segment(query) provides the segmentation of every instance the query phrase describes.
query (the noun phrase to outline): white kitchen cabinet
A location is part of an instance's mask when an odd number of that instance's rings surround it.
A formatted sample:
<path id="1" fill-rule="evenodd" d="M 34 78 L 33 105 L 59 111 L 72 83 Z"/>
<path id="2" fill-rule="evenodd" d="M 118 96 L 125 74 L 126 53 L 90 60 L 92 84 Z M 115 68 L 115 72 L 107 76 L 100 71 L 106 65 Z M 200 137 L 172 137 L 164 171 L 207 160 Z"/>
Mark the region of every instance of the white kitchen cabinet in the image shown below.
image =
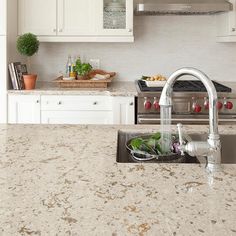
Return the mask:
<path id="1" fill-rule="evenodd" d="M 94 6 L 96 0 L 58 0 L 58 35 L 67 36 L 95 35 L 95 11 L 96 10 Z"/>
<path id="2" fill-rule="evenodd" d="M 19 18 L 18 33 L 21 34 L 29 32 L 36 34 L 41 42 L 134 42 L 133 31 L 133 0 L 123 0 L 124 10 L 121 12 L 108 12 L 105 10 L 113 0 L 52 0 L 48 1 L 44 0 L 18 0 L 18 11 Z"/>
<path id="3" fill-rule="evenodd" d="M 6 0 L 0 0 L 0 35 L 6 35 Z"/>
<path id="4" fill-rule="evenodd" d="M 63 95 L 65 96 L 49 95 L 50 96 L 43 95 L 41 98 L 41 120 L 43 124 L 112 124 L 113 115 L 112 114 L 112 101 L 111 97 L 107 96 L 75 96 Z"/>
<path id="5" fill-rule="evenodd" d="M 112 122 L 112 112 L 110 111 L 42 111 L 41 116 L 41 120 L 43 124 L 111 124 Z"/>
<path id="6" fill-rule="evenodd" d="M 218 42 L 236 42 L 236 0 L 229 0 L 230 4 L 231 2 L 233 6 L 233 10 L 229 12 L 221 14 L 216 16 L 217 18 L 217 23 L 218 29 L 217 38 Z"/>
<path id="7" fill-rule="evenodd" d="M 135 101 L 134 97 L 114 97 L 113 100 L 113 124 L 126 124 L 126 125 L 135 123 Z"/>
<path id="8" fill-rule="evenodd" d="M 5 36 L 0 36 L 0 77 L 0 118 L 0 123 L 7 123 L 7 96 L 6 92 L 7 88 L 7 48 L 7 37 Z"/>
<path id="9" fill-rule="evenodd" d="M 18 28 L 19 34 L 22 34 L 30 32 L 39 36 L 52 36 L 57 34 L 57 0 L 18 0 L 18 17 L 19 23 Z"/>
<path id="10" fill-rule="evenodd" d="M 8 123 L 17 124 L 40 124 L 40 96 L 38 95 L 10 95 L 12 94 L 8 95 Z"/>
<path id="11" fill-rule="evenodd" d="M 119 2 L 114 0 L 99 0 L 97 4 L 99 4 L 97 10 L 98 8 L 98 22 L 97 20 L 98 26 L 98 31 L 100 35 L 106 35 L 127 36 L 133 36 L 133 0 L 120 0 Z"/>

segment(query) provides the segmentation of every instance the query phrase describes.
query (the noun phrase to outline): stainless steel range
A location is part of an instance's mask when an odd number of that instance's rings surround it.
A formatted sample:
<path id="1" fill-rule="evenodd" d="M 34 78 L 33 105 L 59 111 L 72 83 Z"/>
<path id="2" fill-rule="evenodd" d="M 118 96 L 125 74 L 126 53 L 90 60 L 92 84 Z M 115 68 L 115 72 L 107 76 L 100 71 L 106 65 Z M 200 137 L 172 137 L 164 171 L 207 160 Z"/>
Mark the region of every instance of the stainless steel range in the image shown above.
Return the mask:
<path id="1" fill-rule="evenodd" d="M 206 90 L 204 86 L 201 81 L 193 80 L 181 80 L 176 82 L 173 88 L 174 93 L 173 96 L 172 123 L 175 124 L 180 122 L 184 124 L 209 124 L 209 104 Z M 161 94 L 162 88 L 160 87 L 147 87 L 145 81 L 139 80 L 135 82 L 138 91 L 138 95 L 136 103 L 136 124 L 160 124 L 160 110 L 159 99 Z M 232 92 L 231 88 L 225 86 L 219 83 L 213 81 L 217 91 L 218 95 L 218 102 L 217 104 L 220 124 L 228 124 L 236 122 L 236 94 Z"/>

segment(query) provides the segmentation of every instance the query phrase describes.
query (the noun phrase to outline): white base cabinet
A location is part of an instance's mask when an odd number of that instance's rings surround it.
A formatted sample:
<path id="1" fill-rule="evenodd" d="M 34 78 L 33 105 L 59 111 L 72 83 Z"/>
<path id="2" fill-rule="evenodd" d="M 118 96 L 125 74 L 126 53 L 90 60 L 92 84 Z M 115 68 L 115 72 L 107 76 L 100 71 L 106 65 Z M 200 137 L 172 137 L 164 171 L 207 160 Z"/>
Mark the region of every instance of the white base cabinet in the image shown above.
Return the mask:
<path id="1" fill-rule="evenodd" d="M 43 124 L 134 124 L 134 97 L 122 97 L 100 96 L 84 96 L 54 95 L 20 95 L 8 94 L 8 123 Z"/>
<path id="2" fill-rule="evenodd" d="M 39 124 L 41 123 L 40 118 L 40 96 L 38 95 L 9 95 L 8 98 L 8 123 L 15 124 Z"/>
<path id="3" fill-rule="evenodd" d="M 113 123 L 116 124 L 134 124 L 135 122 L 135 102 L 134 97 L 114 97 L 113 100 Z"/>
<path id="4" fill-rule="evenodd" d="M 110 111 L 42 111 L 41 116 L 42 125 L 43 124 L 112 124 L 112 112 Z"/>

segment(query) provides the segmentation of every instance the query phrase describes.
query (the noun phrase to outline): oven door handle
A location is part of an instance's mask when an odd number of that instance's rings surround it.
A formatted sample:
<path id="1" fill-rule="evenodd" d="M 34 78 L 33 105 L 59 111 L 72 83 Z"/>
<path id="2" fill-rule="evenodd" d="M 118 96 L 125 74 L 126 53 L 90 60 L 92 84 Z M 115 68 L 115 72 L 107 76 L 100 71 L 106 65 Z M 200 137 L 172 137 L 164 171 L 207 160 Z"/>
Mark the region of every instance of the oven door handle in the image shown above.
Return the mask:
<path id="1" fill-rule="evenodd" d="M 161 119 L 159 118 L 138 118 L 138 123 L 141 124 L 148 124 L 152 123 L 151 124 L 155 122 L 155 123 L 159 123 L 160 124 Z M 196 122 L 200 123 L 201 122 L 209 122 L 209 119 L 184 119 L 186 118 L 182 119 L 178 119 L 174 118 L 171 120 L 174 122 L 194 122 L 192 123 Z M 218 119 L 219 122 L 236 122 L 236 119 Z"/>

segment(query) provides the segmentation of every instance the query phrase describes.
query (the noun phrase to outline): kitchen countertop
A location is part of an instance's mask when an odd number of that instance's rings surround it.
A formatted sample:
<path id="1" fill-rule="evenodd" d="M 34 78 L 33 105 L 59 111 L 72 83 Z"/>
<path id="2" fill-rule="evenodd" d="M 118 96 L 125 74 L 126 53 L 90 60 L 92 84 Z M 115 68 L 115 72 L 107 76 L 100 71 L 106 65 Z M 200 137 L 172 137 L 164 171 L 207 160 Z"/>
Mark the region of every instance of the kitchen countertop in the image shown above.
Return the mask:
<path id="1" fill-rule="evenodd" d="M 236 165 L 224 165 L 222 172 L 211 174 L 207 173 L 202 165 L 196 164 L 120 164 L 116 163 L 116 154 L 117 134 L 118 130 L 143 132 L 159 130 L 159 126 L 126 126 L 79 126 L 59 125 L 55 126 L 33 125 L 1 125 L 0 131 L 0 235 L 6 236 L 27 235 L 55 235 L 59 236 L 72 235 L 84 235 L 88 236 L 101 235 L 123 236 L 128 235 L 149 236 L 160 235 L 178 235 L 182 236 L 201 235 L 228 235 L 236 235 Z M 220 126 L 220 134 L 236 133 L 236 125 L 234 126 Z M 186 126 L 186 130 L 190 132 L 197 130 L 202 133 L 208 132 L 206 126 Z"/>
<path id="2" fill-rule="evenodd" d="M 8 94 L 15 94 L 36 95 L 87 95 L 100 95 L 121 96 L 135 96 L 137 95 L 137 91 L 135 87 L 135 83 L 133 82 L 126 82 L 124 81 L 120 82 L 112 82 L 107 89 L 94 89 L 88 88 L 90 89 L 66 88 L 59 88 L 55 83 L 51 82 L 38 82 L 35 90 L 8 90 Z"/>
<path id="3" fill-rule="evenodd" d="M 79 88 L 81 89 L 65 88 L 59 88 L 55 83 L 51 82 L 44 82 L 40 81 L 42 82 L 37 82 L 35 90 L 8 90 L 8 94 L 12 94 L 33 95 L 95 95 L 93 96 L 98 95 L 119 96 L 137 96 L 137 92 L 134 81 L 120 81 L 112 82 L 107 89 L 90 89 L 92 88 L 87 89 Z M 232 92 L 236 95 L 236 82 L 219 82 L 221 83 L 232 88 Z"/>

